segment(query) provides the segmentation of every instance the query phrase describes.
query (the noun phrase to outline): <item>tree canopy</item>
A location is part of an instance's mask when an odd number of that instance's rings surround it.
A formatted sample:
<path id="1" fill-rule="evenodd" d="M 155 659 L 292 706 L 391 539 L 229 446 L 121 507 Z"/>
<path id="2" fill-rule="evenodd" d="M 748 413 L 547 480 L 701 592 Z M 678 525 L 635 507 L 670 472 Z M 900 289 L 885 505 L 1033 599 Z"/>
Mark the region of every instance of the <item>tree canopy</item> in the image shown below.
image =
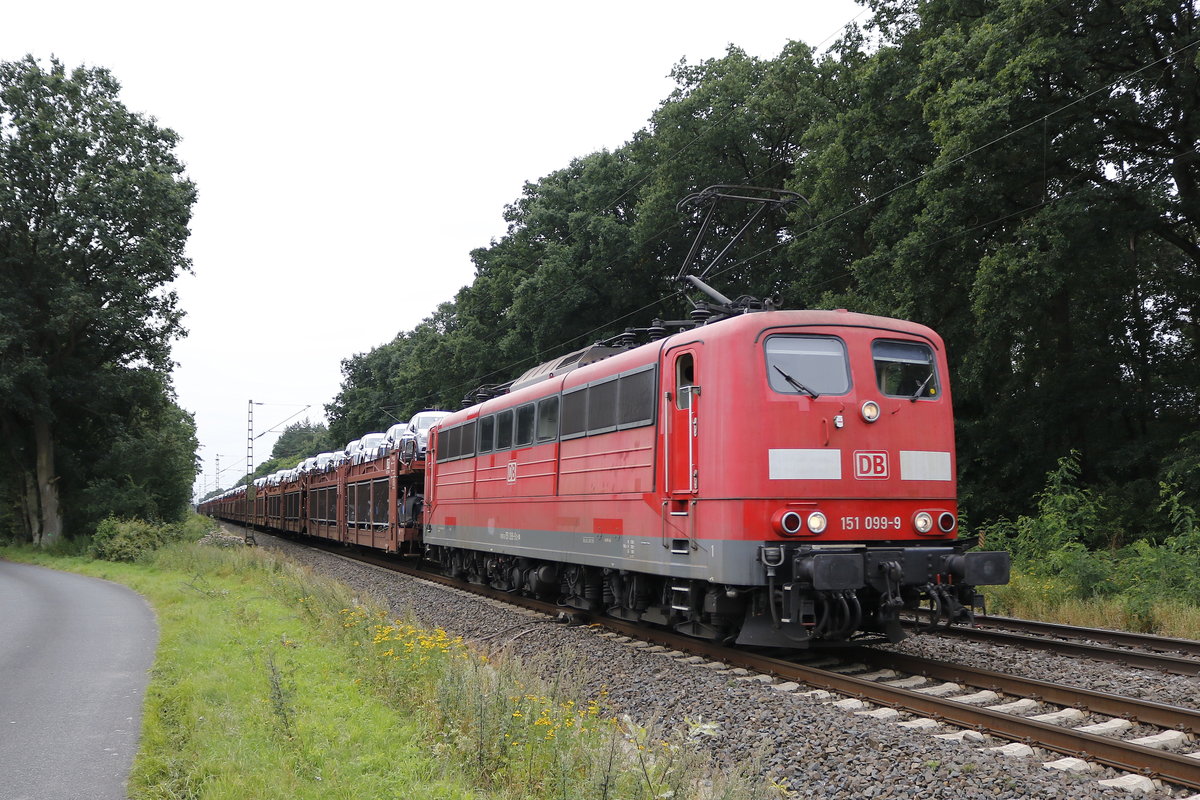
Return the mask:
<path id="1" fill-rule="evenodd" d="M 985 518 L 1023 508 L 1061 457 L 1079 450 L 1085 480 L 1118 485 L 1129 510 L 1153 504 L 1162 460 L 1193 427 L 1200 372 L 1196 370 L 1200 214 L 1200 114 L 1196 7 L 1191 2 L 906 2 L 874 2 L 880 48 L 849 74 L 857 101 L 811 129 L 792 186 L 818 199 L 830 222 L 795 243 L 797 288 L 835 303 L 918 319 L 938 329 L 949 343 L 956 373 L 962 477 L 969 508 Z M 830 273 L 829 248 L 840 248 L 846 258 Z"/>
<path id="2" fill-rule="evenodd" d="M 183 333 L 176 295 L 166 287 L 189 264 L 183 252 L 195 191 L 174 154 L 177 134 L 120 103 L 118 81 L 104 68 L 67 69 L 55 59 L 46 68 L 31 57 L 0 64 L 0 432 L 3 438 L 0 484 L 5 513 L 22 536 L 47 544 L 63 535 L 64 519 L 81 532 L 108 512 L 170 518 L 181 515 L 195 471 L 195 425 L 174 402 L 169 378 L 171 341 Z"/>

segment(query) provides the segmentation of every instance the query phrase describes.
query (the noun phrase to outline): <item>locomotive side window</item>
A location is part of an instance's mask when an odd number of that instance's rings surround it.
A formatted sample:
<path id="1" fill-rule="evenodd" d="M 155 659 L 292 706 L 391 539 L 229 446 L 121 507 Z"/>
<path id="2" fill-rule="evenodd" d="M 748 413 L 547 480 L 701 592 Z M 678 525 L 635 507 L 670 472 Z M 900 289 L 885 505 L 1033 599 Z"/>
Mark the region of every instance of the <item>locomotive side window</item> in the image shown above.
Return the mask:
<path id="1" fill-rule="evenodd" d="M 479 431 L 478 452 L 481 454 L 491 452 L 493 448 L 494 433 L 495 427 L 495 416 L 488 416 L 479 419 Z"/>
<path id="2" fill-rule="evenodd" d="M 657 399 L 657 371 L 655 365 L 647 365 L 628 372 L 517 407 L 504 410 L 465 424 L 438 431 L 436 459 L 440 462 L 540 443 L 571 439 L 654 424 Z M 687 368 L 676 371 L 687 387 L 693 386 L 694 368 L 691 353 L 679 359 L 687 361 Z M 691 392 L 683 391 L 684 409 L 690 402 Z"/>
<path id="3" fill-rule="evenodd" d="M 531 403 L 518 408 L 516 412 L 516 423 L 515 446 L 520 447 L 528 446 L 533 442 L 535 414 L 535 406 Z"/>
<path id="4" fill-rule="evenodd" d="M 473 456 L 475 452 L 476 421 L 471 421 L 461 426 L 462 434 L 459 447 L 456 456 Z"/>
<path id="5" fill-rule="evenodd" d="M 823 336 L 776 335 L 766 338 L 764 345 L 769 385 L 774 391 L 786 394 L 805 394 L 814 396 L 847 394 L 851 386 L 850 375 L 845 345 L 840 339 Z"/>
<path id="6" fill-rule="evenodd" d="M 617 422 L 620 429 L 630 428 L 645 425 L 653 424 L 655 415 L 655 402 L 657 395 L 657 377 L 655 367 L 650 367 L 620 376 L 619 405 Z"/>
<path id="7" fill-rule="evenodd" d="M 587 434 L 587 389 L 582 388 L 564 393 L 562 397 L 561 438 L 565 440 Z"/>
<path id="8" fill-rule="evenodd" d="M 496 415 L 496 434 L 495 447 L 496 451 L 511 449 L 513 442 L 513 421 L 514 413 L 512 409 L 508 409 Z"/>
<path id="9" fill-rule="evenodd" d="M 472 421 L 449 429 L 439 430 L 437 459 L 439 463 L 475 454 L 476 421 Z"/>
<path id="10" fill-rule="evenodd" d="M 537 423 L 537 438 L 538 442 L 552 441 L 558 437 L 559 396 L 553 396 L 542 399 L 538 404 Z"/>
<path id="11" fill-rule="evenodd" d="M 912 399 L 937 397 L 940 393 L 933 352 L 931 348 L 921 343 L 886 340 L 877 340 L 872 343 L 872 352 L 878 388 L 885 396 L 904 397 Z"/>
<path id="12" fill-rule="evenodd" d="M 591 385 L 588 389 L 588 433 L 592 435 L 616 430 L 618 380 L 614 377 L 601 383 Z"/>

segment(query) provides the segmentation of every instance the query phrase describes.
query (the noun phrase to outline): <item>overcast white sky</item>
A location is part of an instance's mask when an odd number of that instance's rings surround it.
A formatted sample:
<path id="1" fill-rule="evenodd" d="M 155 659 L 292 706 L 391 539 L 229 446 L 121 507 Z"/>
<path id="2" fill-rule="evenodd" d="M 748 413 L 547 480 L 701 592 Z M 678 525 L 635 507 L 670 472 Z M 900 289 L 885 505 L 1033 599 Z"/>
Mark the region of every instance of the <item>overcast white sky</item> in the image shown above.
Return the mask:
<path id="1" fill-rule="evenodd" d="M 503 207 L 518 197 L 523 185 L 567 165 L 572 158 L 626 143 L 674 87 L 667 74 L 682 57 L 693 63 L 721 55 L 731 43 L 758 57 L 772 58 L 793 38 L 824 48 L 863 9 L 851 0 L 608 0 L 604 3 L 536 2 L 383 3 L 223 2 L 192 3 L 70 0 L 52 3 L 7 3 L 0 28 L 0 60 L 56 55 L 68 68 L 83 64 L 109 67 L 121 83 L 124 103 L 180 133 L 179 155 L 199 191 L 188 249 L 195 273 L 176 282 L 190 335 L 174 347 L 179 402 L 196 416 L 205 467 L 196 488 L 212 489 L 218 454 L 223 488 L 245 472 L 247 401 L 255 400 L 255 433 L 266 431 L 309 403 L 306 415 L 316 422 L 340 386 L 340 361 L 409 330 L 474 277 L 468 252 L 504 235 Z M 268 456 L 276 435 L 269 433 L 255 442 L 255 464 Z"/>

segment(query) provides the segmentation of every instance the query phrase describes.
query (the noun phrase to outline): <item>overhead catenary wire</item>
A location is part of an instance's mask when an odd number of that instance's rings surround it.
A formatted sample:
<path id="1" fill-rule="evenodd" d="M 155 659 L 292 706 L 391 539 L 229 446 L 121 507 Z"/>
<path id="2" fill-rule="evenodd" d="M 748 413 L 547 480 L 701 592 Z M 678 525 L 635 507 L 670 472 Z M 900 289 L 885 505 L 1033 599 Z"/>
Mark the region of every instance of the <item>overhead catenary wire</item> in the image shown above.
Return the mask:
<path id="1" fill-rule="evenodd" d="M 270 428 L 254 436 L 255 441 L 263 436 L 274 432 L 278 432 L 278 427 L 284 424 L 305 411 L 311 407 L 311 404 L 305 406 L 298 411 L 289 416 L 283 420 L 277 423 Z M 270 405 L 272 404 L 256 403 L 258 405 Z M 283 404 L 287 406 L 291 404 Z"/>

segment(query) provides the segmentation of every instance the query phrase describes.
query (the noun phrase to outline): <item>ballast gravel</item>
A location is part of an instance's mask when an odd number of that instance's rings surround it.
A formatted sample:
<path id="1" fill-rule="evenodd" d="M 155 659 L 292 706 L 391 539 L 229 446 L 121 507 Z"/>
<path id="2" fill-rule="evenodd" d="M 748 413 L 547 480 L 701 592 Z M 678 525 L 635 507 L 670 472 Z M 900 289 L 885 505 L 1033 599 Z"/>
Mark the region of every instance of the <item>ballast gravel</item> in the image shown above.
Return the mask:
<path id="1" fill-rule="evenodd" d="M 704 663 L 690 663 L 663 650 L 619 642 L 588 627 L 570 627 L 556 621 L 312 549 L 284 539 L 258 533 L 257 544 L 282 551 L 297 562 L 387 602 L 394 615 L 414 614 L 421 622 L 546 670 L 549 679 L 569 673 L 585 698 L 603 698 L 610 713 L 628 715 L 639 724 L 683 727 L 686 720 L 716 724 L 717 736 L 698 737 L 721 764 L 756 764 L 799 798 L 948 798 L 1059 798 L 1081 800 L 1139 797 L 1191 797 L 1195 793 L 1163 786 L 1138 795 L 1099 784 L 1123 774 L 1107 768 L 1081 773 L 1047 769 L 1042 763 L 1061 759 L 1061 754 L 1035 748 L 1031 756 L 994 750 L 1010 742 L 985 736 L 983 741 L 945 741 L 934 736 L 957 731 L 945 726 L 925 730 L 897 725 L 913 716 L 879 719 L 832 705 L 843 697 L 806 696 L 807 686 L 789 687 Z M 1192 707 L 1200 703 L 1200 680 L 1009 648 L 928 636 L 895 645 L 896 649 L 924 656 L 969 663 L 983 663 L 989 668 Z"/>

